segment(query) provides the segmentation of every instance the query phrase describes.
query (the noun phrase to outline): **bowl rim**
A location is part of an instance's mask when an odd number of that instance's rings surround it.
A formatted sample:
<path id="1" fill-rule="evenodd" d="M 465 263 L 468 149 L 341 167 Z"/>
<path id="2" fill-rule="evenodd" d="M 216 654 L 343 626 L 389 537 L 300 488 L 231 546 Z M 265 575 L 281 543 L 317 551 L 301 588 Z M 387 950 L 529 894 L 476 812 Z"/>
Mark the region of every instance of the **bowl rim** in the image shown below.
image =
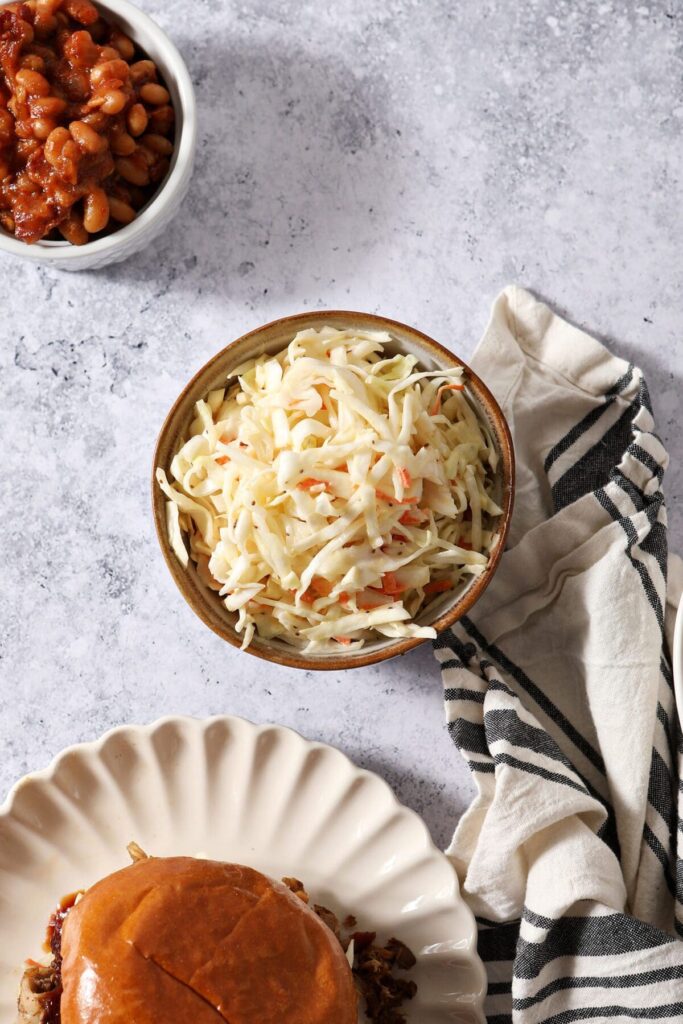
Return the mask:
<path id="1" fill-rule="evenodd" d="M 185 61 L 170 37 L 151 17 L 129 0 L 95 0 L 96 6 L 107 14 L 127 19 L 132 25 L 139 26 L 150 35 L 163 53 L 167 64 L 172 71 L 179 98 L 181 121 L 172 168 L 156 194 L 151 199 L 140 215 L 132 222 L 117 229 L 110 234 L 78 247 L 64 241 L 45 242 L 41 240 L 30 246 L 0 228 L 0 250 L 16 256 L 27 258 L 38 264 L 55 265 L 76 260 L 97 259 L 122 247 L 127 248 L 149 230 L 183 182 L 188 166 L 193 162 L 197 136 L 197 109 L 194 87 Z"/>
<path id="2" fill-rule="evenodd" d="M 483 573 L 475 579 L 457 601 L 430 624 L 439 635 L 467 613 L 487 588 L 496 570 L 504 549 L 510 526 L 515 490 L 515 457 L 511 432 L 500 406 L 485 383 L 461 358 L 423 332 L 400 321 L 377 314 L 335 309 L 318 309 L 274 319 L 245 333 L 214 354 L 191 378 L 183 388 L 167 414 L 157 436 L 152 465 L 152 508 L 157 538 L 166 564 L 176 585 L 187 603 L 206 626 L 234 647 L 241 651 L 241 639 L 227 627 L 220 626 L 206 613 L 204 600 L 198 600 L 187 584 L 186 572 L 172 550 L 166 536 L 166 500 L 156 481 L 156 469 L 161 464 L 160 450 L 180 408 L 193 388 L 231 349 L 274 328 L 291 325 L 294 329 L 312 318 L 347 318 L 367 329 L 399 329 L 413 336 L 428 350 L 433 351 L 440 362 L 463 367 L 467 374 L 467 383 L 476 397 L 490 414 L 495 425 L 503 472 L 503 499 L 499 541 Z M 425 637 L 402 638 L 380 650 L 350 654 L 329 655 L 324 658 L 307 657 L 293 648 L 291 653 L 252 644 L 245 649 L 248 654 L 281 666 L 314 671 L 337 671 L 350 668 L 366 667 L 406 653 L 424 643 Z"/>

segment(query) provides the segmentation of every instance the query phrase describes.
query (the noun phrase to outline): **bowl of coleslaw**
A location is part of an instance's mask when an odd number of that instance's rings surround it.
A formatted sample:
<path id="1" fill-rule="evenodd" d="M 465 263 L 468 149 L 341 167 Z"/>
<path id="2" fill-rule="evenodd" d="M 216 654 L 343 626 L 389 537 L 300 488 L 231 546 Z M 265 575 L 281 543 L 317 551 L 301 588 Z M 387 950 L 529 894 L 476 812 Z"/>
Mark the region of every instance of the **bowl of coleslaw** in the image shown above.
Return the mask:
<path id="1" fill-rule="evenodd" d="M 493 396 L 476 374 L 452 352 L 412 327 L 379 316 L 347 311 L 316 311 L 283 318 L 248 333 L 214 356 L 183 389 L 164 422 L 155 450 L 152 487 L 154 519 L 162 552 L 177 587 L 202 621 L 230 644 L 269 661 L 297 668 L 331 670 L 369 665 L 403 653 L 448 628 L 471 608 L 491 580 L 503 550 L 511 516 L 514 488 L 514 454 L 509 428 Z"/>

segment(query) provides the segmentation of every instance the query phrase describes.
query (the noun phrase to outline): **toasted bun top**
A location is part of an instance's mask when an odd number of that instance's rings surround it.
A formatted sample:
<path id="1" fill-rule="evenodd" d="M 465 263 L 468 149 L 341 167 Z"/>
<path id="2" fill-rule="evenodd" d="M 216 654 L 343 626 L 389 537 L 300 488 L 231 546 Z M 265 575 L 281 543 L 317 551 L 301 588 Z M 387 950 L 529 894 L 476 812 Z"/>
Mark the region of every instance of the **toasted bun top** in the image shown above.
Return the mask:
<path id="1" fill-rule="evenodd" d="M 189 858 L 149 858 L 110 876 L 91 888 L 65 919 L 63 938 L 61 1024 L 260 1024 L 357 1024 L 357 1000 L 350 966 L 336 937 L 308 907 L 284 886 L 247 867 Z"/>

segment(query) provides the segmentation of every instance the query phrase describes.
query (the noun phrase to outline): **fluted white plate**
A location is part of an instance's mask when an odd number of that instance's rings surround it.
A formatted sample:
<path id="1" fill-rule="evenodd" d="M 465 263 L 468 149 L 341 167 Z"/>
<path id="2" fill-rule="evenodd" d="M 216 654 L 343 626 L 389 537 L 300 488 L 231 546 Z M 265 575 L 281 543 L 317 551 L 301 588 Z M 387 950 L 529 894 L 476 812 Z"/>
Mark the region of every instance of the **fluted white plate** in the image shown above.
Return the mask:
<path id="1" fill-rule="evenodd" d="M 340 914 L 354 914 L 363 930 L 375 930 L 385 939 L 395 935 L 411 947 L 419 959 L 413 974 L 419 990 L 407 1013 L 413 1024 L 483 1024 L 485 973 L 476 952 L 476 925 L 459 894 L 456 876 L 446 857 L 433 845 L 422 819 L 401 804 L 380 777 L 356 767 L 335 748 L 307 741 L 293 731 L 277 726 L 257 726 L 233 716 L 202 720 L 173 717 L 146 727 L 123 727 L 106 734 L 100 741 L 67 749 L 49 768 L 20 781 L 0 810 L 0 1021 L 13 1021 L 23 960 L 40 956 L 45 924 L 60 897 L 88 885 L 127 864 L 126 845 L 133 839 L 151 854 L 199 856 L 248 864 L 273 877 L 292 876 L 302 878 L 315 900 Z"/>

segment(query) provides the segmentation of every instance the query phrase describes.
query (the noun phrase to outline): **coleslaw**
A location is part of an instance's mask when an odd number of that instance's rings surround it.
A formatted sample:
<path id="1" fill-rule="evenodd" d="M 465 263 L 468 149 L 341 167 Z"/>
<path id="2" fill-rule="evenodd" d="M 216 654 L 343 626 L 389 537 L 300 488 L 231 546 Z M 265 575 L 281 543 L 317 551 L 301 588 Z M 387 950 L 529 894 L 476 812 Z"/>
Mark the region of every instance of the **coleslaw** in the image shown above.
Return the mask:
<path id="1" fill-rule="evenodd" d="M 167 498 L 167 528 L 172 549 L 185 568 L 193 559 L 200 579 L 223 599 L 246 648 L 255 637 L 277 638 L 309 654 L 360 649 L 370 638 L 435 637 L 435 629 L 414 621 L 470 576 L 482 573 L 498 540 L 496 518 L 502 514 L 492 495 L 497 456 L 492 437 L 467 400 L 463 368 L 421 372 L 414 356 L 384 352 L 392 337 L 387 332 L 325 329 L 300 331 L 284 351 L 247 362 L 230 373 L 225 387 L 214 390 L 196 404 L 196 417 L 170 468 L 173 483 L 159 467 L 155 478 Z"/>

